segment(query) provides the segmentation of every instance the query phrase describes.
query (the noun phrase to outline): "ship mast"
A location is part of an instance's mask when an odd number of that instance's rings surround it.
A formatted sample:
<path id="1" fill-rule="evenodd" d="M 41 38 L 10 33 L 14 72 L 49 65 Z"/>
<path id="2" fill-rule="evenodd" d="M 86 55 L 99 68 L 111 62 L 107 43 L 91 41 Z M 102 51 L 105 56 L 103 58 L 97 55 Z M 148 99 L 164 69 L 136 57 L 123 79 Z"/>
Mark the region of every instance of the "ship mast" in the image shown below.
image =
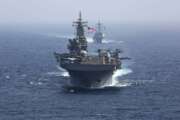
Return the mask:
<path id="1" fill-rule="evenodd" d="M 77 19 L 78 20 L 73 22 L 73 26 L 75 27 L 76 33 L 76 37 L 75 38 L 79 43 L 81 50 L 83 50 L 87 51 L 87 41 L 85 36 L 84 27 L 88 26 L 87 25 L 87 22 L 86 21 L 82 21 L 82 16 L 80 11 L 79 14 L 79 18 Z"/>
<path id="2" fill-rule="evenodd" d="M 98 32 L 101 32 L 101 28 L 102 26 L 100 22 L 100 20 L 97 25 Z"/>

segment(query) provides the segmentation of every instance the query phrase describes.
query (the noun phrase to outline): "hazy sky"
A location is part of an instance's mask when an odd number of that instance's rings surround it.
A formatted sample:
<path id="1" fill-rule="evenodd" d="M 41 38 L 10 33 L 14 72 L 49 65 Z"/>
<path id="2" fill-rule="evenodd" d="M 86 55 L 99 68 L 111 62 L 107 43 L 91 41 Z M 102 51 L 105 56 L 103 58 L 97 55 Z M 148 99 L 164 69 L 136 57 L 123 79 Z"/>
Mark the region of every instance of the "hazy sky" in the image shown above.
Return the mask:
<path id="1" fill-rule="evenodd" d="M 81 10 L 85 19 L 89 21 L 96 21 L 99 19 L 104 22 L 125 23 L 154 23 L 175 24 L 180 23 L 180 0 L 0 0 L 0 23 L 68 23 L 77 18 L 78 11 Z"/>

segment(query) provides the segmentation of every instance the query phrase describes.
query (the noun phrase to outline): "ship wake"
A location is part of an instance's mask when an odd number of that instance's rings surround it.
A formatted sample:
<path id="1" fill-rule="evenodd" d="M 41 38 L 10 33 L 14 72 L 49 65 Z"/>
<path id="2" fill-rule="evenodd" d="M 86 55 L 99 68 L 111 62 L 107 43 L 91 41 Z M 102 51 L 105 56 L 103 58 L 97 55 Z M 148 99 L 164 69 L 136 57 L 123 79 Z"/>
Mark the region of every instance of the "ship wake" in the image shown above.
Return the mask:
<path id="1" fill-rule="evenodd" d="M 55 34 L 51 33 L 53 34 L 49 34 L 47 35 L 51 37 L 52 36 L 57 38 L 68 39 L 72 39 L 73 37 L 73 35 L 63 35 L 57 34 L 53 33 Z M 103 39 L 102 42 L 103 44 L 116 43 L 123 43 L 123 41 L 118 41 L 110 39 Z M 92 37 L 87 37 L 88 44 L 89 43 L 93 43 L 94 41 Z"/>
<path id="2" fill-rule="evenodd" d="M 86 88 L 88 87 L 79 87 L 71 85 L 67 85 L 63 86 L 63 87 L 65 91 L 70 93 L 83 92 L 93 92 L 97 93 L 97 91 L 112 91 L 116 90 L 115 91 L 120 89 L 121 88 L 131 86 L 133 83 L 131 81 L 127 80 L 122 80 L 118 79 L 119 77 L 130 74 L 131 72 L 132 74 L 132 70 L 128 68 L 123 68 L 125 69 L 120 69 L 115 71 L 113 75 L 111 80 L 108 81 L 110 82 L 105 85 L 99 86 L 93 86 L 89 88 L 90 87 Z"/>
<path id="3" fill-rule="evenodd" d="M 58 66 L 57 67 L 59 71 L 47 72 L 46 74 L 50 76 L 55 76 L 60 77 L 58 76 L 63 77 L 69 77 L 70 76 L 68 72 L 64 69 Z"/>
<path id="4" fill-rule="evenodd" d="M 127 75 L 133 72 L 131 69 L 127 68 L 121 68 L 123 69 L 119 69 L 115 71 L 113 75 L 111 80 L 109 80 L 111 81 L 106 84 L 102 86 L 101 87 L 101 88 L 112 87 L 119 87 L 117 88 L 122 87 L 126 87 L 131 85 L 131 83 L 129 81 L 125 80 L 119 80 L 119 77 L 126 75 Z"/>
<path id="5" fill-rule="evenodd" d="M 123 69 L 119 69 L 115 71 L 113 75 L 111 80 L 108 80 L 110 81 L 106 84 L 101 86 L 93 86 L 89 89 L 100 89 L 113 88 L 117 88 L 131 86 L 132 84 L 133 83 L 127 80 L 120 80 L 119 77 L 121 77 L 125 75 L 127 75 L 133 72 L 131 69 L 127 68 L 121 68 Z M 58 66 L 56 67 L 61 71 L 59 72 L 50 72 L 47 74 L 51 75 L 56 76 L 68 77 L 70 76 L 68 72 L 64 69 Z M 70 85 L 71 87 L 73 86 L 71 85 Z"/>

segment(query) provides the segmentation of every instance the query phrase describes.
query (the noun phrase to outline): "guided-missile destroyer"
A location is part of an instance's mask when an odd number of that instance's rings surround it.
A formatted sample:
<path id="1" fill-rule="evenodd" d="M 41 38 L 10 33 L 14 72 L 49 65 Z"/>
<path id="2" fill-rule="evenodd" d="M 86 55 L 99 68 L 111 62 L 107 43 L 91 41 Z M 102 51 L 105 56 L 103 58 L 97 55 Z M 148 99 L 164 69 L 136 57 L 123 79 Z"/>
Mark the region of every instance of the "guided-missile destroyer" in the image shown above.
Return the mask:
<path id="1" fill-rule="evenodd" d="M 104 37 L 104 33 L 102 31 L 103 27 L 102 29 L 102 24 L 99 22 L 98 22 L 96 27 L 96 31 L 93 37 L 94 42 L 97 43 L 102 43 L 102 41 Z"/>
<path id="2" fill-rule="evenodd" d="M 79 17 L 77 21 L 73 22 L 73 26 L 75 27 L 76 33 L 75 37 L 73 39 L 69 39 L 69 43 L 67 47 L 69 51 L 68 53 L 59 53 L 55 52 L 54 54 L 59 66 L 67 70 L 70 76 L 70 85 L 77 87 L 84 87 L 88 88 L 101 86 L 105 85 L 110 82 L 111 82 L 112 76 L 115 70 L 120 69 L 121 69 L 121 58 L 119 58 L 119 56 L 120 50 L 116 49 L 113 51 L 105 49 L 98 49 L 96 55 L 94 54 L 90 54 L 88 51 L 88 43 L 85 36 L 85 27 L 87 27 L 87 22 L 83 21 L 82 20 L 81 13 L 79 13 Z"/>

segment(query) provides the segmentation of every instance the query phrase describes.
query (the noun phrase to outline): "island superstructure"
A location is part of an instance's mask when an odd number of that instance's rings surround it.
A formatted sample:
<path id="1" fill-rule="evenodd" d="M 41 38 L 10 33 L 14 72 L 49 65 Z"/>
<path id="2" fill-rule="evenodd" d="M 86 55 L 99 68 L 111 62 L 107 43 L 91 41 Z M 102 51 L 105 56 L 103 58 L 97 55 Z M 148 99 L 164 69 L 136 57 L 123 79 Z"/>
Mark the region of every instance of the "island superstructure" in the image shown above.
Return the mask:
<path id="1" fill-rule="evenodd" d="M 88 43 L 85 36 L 85 29 L 87 26 L 87 22 L 82 20 L 81 11 L 79 14 L 79 18 L 74 22 L 73 23 L 74 28 L 75 26 L 76 33 L 75 37 L 73 39 L 69 39 L 69 43 L 67 46 L 69 52 L 65 53 L 59 53 L 55 52 L 54 54 L 56 59 L 59 66 L 67 70 L 70 76 L 70 85 L 78 87 L 93 87 L 102 86 L 110 82 L 111 82 L 113 73 L 118 69 L 121 69 L 121 60 L 119 57 L 120 50 L 118 49 L 114 49 L 116 50 L 112 51 L 108 49 L 98 49 L 96 55 L 92 54 L 88 52 Z"/>

